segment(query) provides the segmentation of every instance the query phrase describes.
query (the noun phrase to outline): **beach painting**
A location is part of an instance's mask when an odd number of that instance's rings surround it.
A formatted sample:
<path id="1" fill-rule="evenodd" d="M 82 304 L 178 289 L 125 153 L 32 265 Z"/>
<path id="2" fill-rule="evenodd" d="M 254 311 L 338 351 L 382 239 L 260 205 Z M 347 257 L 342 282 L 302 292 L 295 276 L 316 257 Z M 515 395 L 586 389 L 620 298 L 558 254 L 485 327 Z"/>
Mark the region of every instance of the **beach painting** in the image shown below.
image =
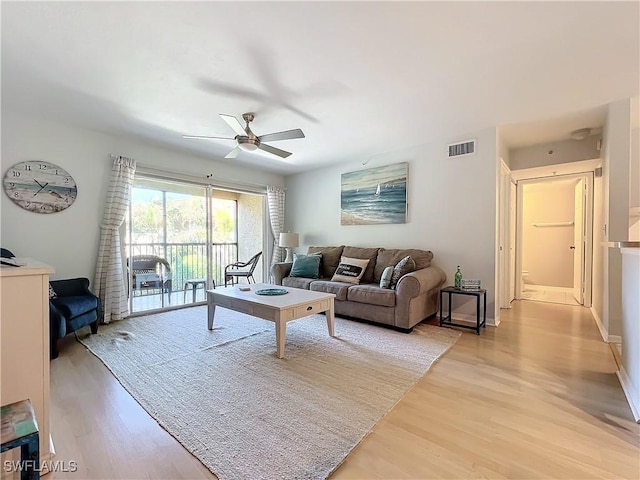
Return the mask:
<path id="1" fill-rule="evenodd" d="M 407 217 L 407 186 L 408 162 L 394 164 L 341 174 L 341 225 L 349 225 L 392 224 L 406 223 Z"/>

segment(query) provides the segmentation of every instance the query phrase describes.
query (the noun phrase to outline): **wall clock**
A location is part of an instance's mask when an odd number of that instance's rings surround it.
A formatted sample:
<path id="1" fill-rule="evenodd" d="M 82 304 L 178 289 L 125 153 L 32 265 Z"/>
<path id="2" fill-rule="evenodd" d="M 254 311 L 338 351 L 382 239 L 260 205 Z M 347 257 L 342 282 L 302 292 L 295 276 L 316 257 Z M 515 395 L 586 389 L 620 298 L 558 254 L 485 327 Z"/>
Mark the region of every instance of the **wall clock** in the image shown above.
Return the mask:
<path id="1" fill-rule="evenodd" d="M 77 194 L 77 187 L 75 181 L 69 173 L 57 165 L 42 161 L 24 161 L 14 165 L 7 170 L 3 183 L 4 190 L 8 197 L 17 205 L 29 211 L 45 214 L 59 212 L 66 209 L 75 201 Z"/>

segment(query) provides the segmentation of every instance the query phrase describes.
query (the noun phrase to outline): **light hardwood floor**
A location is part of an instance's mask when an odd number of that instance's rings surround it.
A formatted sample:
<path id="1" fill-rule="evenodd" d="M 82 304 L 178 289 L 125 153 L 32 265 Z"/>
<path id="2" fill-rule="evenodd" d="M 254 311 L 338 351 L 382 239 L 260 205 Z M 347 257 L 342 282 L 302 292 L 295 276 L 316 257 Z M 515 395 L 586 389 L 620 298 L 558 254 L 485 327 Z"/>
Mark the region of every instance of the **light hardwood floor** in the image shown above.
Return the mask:
<path id="1" fill-rule="evenodd" d="M 523 301 L 502 312 L 500 328 L 487 327 L 480 336 L 465 330 L 460 340 L 379 423 L 333 475 L 332 479 L 533 478 L 561 479 L 613 478 L 640 479 L 639 425 L 635 423 L 615 374 L 615 362 L 609 346 L 603 342 L 587 308 Z M 69 335 L 61 346 L 60 357 L 51 363 L 52 429 L 58 460 L 78 462 L 77 473 L 55 472 L 44 478 L 103 479 L 145 478 L 198 479 L 215 477 L 149 417 L 96 358 Z"/>

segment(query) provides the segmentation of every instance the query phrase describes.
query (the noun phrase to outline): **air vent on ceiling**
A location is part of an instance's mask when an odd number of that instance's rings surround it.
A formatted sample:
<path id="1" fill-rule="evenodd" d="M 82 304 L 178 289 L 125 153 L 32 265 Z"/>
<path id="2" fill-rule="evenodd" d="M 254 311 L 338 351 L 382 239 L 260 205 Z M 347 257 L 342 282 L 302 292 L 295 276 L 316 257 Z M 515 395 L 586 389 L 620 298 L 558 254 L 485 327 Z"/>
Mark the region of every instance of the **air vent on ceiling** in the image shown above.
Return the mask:
<path id="1" fill-rule="evenodd" d="M 467 155 L 475 154 L 476 140 L 474 139 L 470 140 L 454 144 L 450 144 L 448 147 L 448 157 L 451 158 Z"/>

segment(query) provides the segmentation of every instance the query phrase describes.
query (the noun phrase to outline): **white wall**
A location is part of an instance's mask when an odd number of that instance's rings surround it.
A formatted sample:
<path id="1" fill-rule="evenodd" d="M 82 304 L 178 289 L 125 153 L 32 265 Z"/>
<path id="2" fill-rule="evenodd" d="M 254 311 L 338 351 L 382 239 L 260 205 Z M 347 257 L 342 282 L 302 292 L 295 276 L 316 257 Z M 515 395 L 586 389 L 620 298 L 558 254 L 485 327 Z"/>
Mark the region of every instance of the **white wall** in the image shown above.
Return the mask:
<path id="1" fill-rule="evenodd" d="M 364 168 L 360 163 L 364 159 L 353 159 L 336 166 L 286 177 L 286 219 L 285 230 L 299 232 L 301 245 L 296 251 L 305 251 L 309 245 L 350 245 L 367 247 L 404 248 L 419 248 L 433 251 L 435 263 L 446 272 L 449 284 L 453 281 L 456 266 L 460 264 L 466 278 L 480 279 L 488 292 L 487 322 L 492 322 L 495 315 L 496 183 L 497 160 L 495 127 L 480 132 L 417 147 L 399 150 L 376 156 Z M 408 161 L 408 224 L 345 226 L 340 225 L 340 186 L 342 173 L 395 163 Z M 477 137 L 477 151 L 476 155 L 447 159 L 447 143 Z M 474 313 L 475 302 L 473 307 L 467 303 L 458 313 Z"/>
<path id="2" fill-rule="evenodd" d="M 600 138 L 600 135 L 594 135 L 582 140 L 567 140 L 525 147 L 513 149 L 509 150 L 509 165 L 512 170 L 518 170 L 562 163 L 590 160 L 599 157 L 600 153 L 597 148 L 597 143 Z"/>
<path id="3" fill-rule="evenodd" d="M 603 231 L 594 238 L 594 248 L 603 248 L 603 291 L 602 312 L 598 312 L 608 336 L 620 337 L 622 330 L 622 267 L 621 255 L 618 250 L 601 245 L 600 242 L 626 240 L 629 232 L 629 188 L 631 133 L 631 99 L 625 99 L 610 104 L 603 133 L 603 214 Z"/>
<path id="4" fill-rule="evenodd" d="M 629 233 L 628 240 L 640 241 L 640 203 L 640 97 L 635 97 L 632 99 L 631 110 L 632 117 L 631 122 L 631 142 L 630 171 L 629 200 L 631 208 L 635 208 L 634 216 L 630 216 Z"/>
<path id="5" fill-rule="evenodd" d="M 266 196 L 253 194 L 239 194 L 238 199 L 238 260 L 245 262 L 258 252 L 263 251 L 263 247 L 264 243 L 263 234 L 265 218 L 265 208 Z M 254 277 L 257 282 L 261 282 L 269 276 L 264 273 L 264 260 L 265 256 L 264 251 L 254 271 Z"/>
<path id="6" fill-rule="evenodd" d="M 627 294 L 623 295 L 623 325 L 622 348 L 622 366 L 619 373 L 619 377 L 632 410 L 636 421 L 640 423 L 640 347 L 640 323 L 637 319 L 640 319 L 640 249 L 634 249 L 628 248 L 621 251 L 623 267 L 622 266 L 623 286 Z"/>
<path id="7" fill-rule="evenodd" d="M 279 175 L 247 169 L 229 162 L 191 156 L 157 146 L 144 144 L 130 139 L 69 126 L 65 126 L 2 110 L 2 126 L 1 166 L 2 174 L 15 163 L 27 160 L 43 160 L 59 165 L 73 176 L 78 186 L 78 197 L 74 204 L 63 212 L 46 215 L 29 212 L 13 204 L 4 194 L 0 195 L 0 244 L 18 256 L 34 257 L 55 267 L 53 278 L 87 277 L 93 282 L 99 235 L 99 226 L 112 163 L 108 154 L 124 155 L 135 159 L 139 164 L 205 178 L 207 174 L 213 173 L 215 178 L 264 185 L 284 186 L 284 178 Z"/>

